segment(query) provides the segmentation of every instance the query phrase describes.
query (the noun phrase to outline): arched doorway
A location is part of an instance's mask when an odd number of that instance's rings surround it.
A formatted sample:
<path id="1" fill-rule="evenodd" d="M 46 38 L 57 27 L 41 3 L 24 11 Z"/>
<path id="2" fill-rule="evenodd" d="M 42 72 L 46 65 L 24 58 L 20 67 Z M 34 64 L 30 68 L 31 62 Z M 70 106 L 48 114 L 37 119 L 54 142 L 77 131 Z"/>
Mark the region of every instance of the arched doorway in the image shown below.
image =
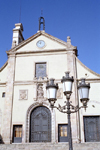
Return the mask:
<path id="1" fill-rule="evenodd" d="M 37 107 L 34 109 L 33 110 L 31 113 L 30 118 L 30 140 L 28 141 L 33 142 L 51 142 L 51 114 L 48 108 L 43 106 L 38 106 L 40 107 Z"/>

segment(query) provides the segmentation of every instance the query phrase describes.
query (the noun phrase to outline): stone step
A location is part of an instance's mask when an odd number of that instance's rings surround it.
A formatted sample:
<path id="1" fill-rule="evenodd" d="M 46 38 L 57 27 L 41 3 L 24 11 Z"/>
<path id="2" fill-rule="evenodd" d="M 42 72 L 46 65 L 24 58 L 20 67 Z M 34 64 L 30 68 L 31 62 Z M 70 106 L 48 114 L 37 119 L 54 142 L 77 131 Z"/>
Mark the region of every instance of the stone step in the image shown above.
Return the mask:
<path id="1" fill-rule="evenodd" d="M 0 144 L 0 150 L 69 150 L 69 148 L 68 143 L 54 143 L 56 144 L 50 143 L 29 143 L 27 144 Z M 77 144 L 73 144 L 73 150 L 100 150 L 100 142 L 94 143 L 90 143 L 90 142 L 88 143 L 83 143 Z"/>

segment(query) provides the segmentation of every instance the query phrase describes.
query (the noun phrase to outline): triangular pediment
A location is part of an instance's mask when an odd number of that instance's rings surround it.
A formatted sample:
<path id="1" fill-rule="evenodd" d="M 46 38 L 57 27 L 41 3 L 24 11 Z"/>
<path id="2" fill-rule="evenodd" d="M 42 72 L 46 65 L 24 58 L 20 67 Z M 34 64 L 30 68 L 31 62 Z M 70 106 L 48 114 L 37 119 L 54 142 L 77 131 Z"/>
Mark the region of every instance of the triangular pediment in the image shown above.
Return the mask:
<path id="1" fill-rule="evenodd" d="M 55 38 L 55 37 L 48 34 L 43 31 L 38 31 L 36 34 L 26 40 L 22 42 L 18 45 L 11 49 L 12 50 L 7 51 L 7 54 L 16 53 L 32 52 L 44 51 L 55 50 L 67 49 L 68 47 L 68 43 L 58 39 L 59 38 Z M 38 47 L 37 42 L 41 40 L 45 42 L 45 43 L 43 47 Z M 69 48 L 74 49 L 75 49 L 77 48 L 71 45 L 70 46 Z"/>

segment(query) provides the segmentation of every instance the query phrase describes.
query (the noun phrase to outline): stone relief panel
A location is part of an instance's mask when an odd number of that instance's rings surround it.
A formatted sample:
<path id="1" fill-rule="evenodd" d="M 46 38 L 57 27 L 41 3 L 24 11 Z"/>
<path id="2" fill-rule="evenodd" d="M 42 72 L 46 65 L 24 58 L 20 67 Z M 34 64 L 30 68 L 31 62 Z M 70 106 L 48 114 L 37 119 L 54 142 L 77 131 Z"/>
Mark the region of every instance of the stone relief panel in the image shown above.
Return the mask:
<path id="1" fill-rule="evenodd" d="M 63 97 L 63 89 L 61 88 L 59 88 L 57 92 L 57 99 L 62 99 Z"/>
<path id="2" fill-rule="evenodd" d="M 19 90 L 19 99 L 22 100 L 27 100 L 28 98 L 28 90 Z"/>

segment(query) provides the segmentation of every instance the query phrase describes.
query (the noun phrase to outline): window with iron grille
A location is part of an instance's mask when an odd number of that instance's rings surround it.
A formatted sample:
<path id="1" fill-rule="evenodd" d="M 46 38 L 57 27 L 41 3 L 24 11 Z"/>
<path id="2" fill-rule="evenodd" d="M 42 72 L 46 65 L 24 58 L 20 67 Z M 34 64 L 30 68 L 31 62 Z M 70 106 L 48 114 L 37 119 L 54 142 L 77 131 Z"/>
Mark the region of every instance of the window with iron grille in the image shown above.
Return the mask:
<path id="1" fill-rule="evenodd" d="M 43 77 L 41 78 L 46 77 L 46 63 L 44 62 L 42 63 L 36 63 L 35 66 L 35 77 L 40 78 L 38 77 Z"/>

